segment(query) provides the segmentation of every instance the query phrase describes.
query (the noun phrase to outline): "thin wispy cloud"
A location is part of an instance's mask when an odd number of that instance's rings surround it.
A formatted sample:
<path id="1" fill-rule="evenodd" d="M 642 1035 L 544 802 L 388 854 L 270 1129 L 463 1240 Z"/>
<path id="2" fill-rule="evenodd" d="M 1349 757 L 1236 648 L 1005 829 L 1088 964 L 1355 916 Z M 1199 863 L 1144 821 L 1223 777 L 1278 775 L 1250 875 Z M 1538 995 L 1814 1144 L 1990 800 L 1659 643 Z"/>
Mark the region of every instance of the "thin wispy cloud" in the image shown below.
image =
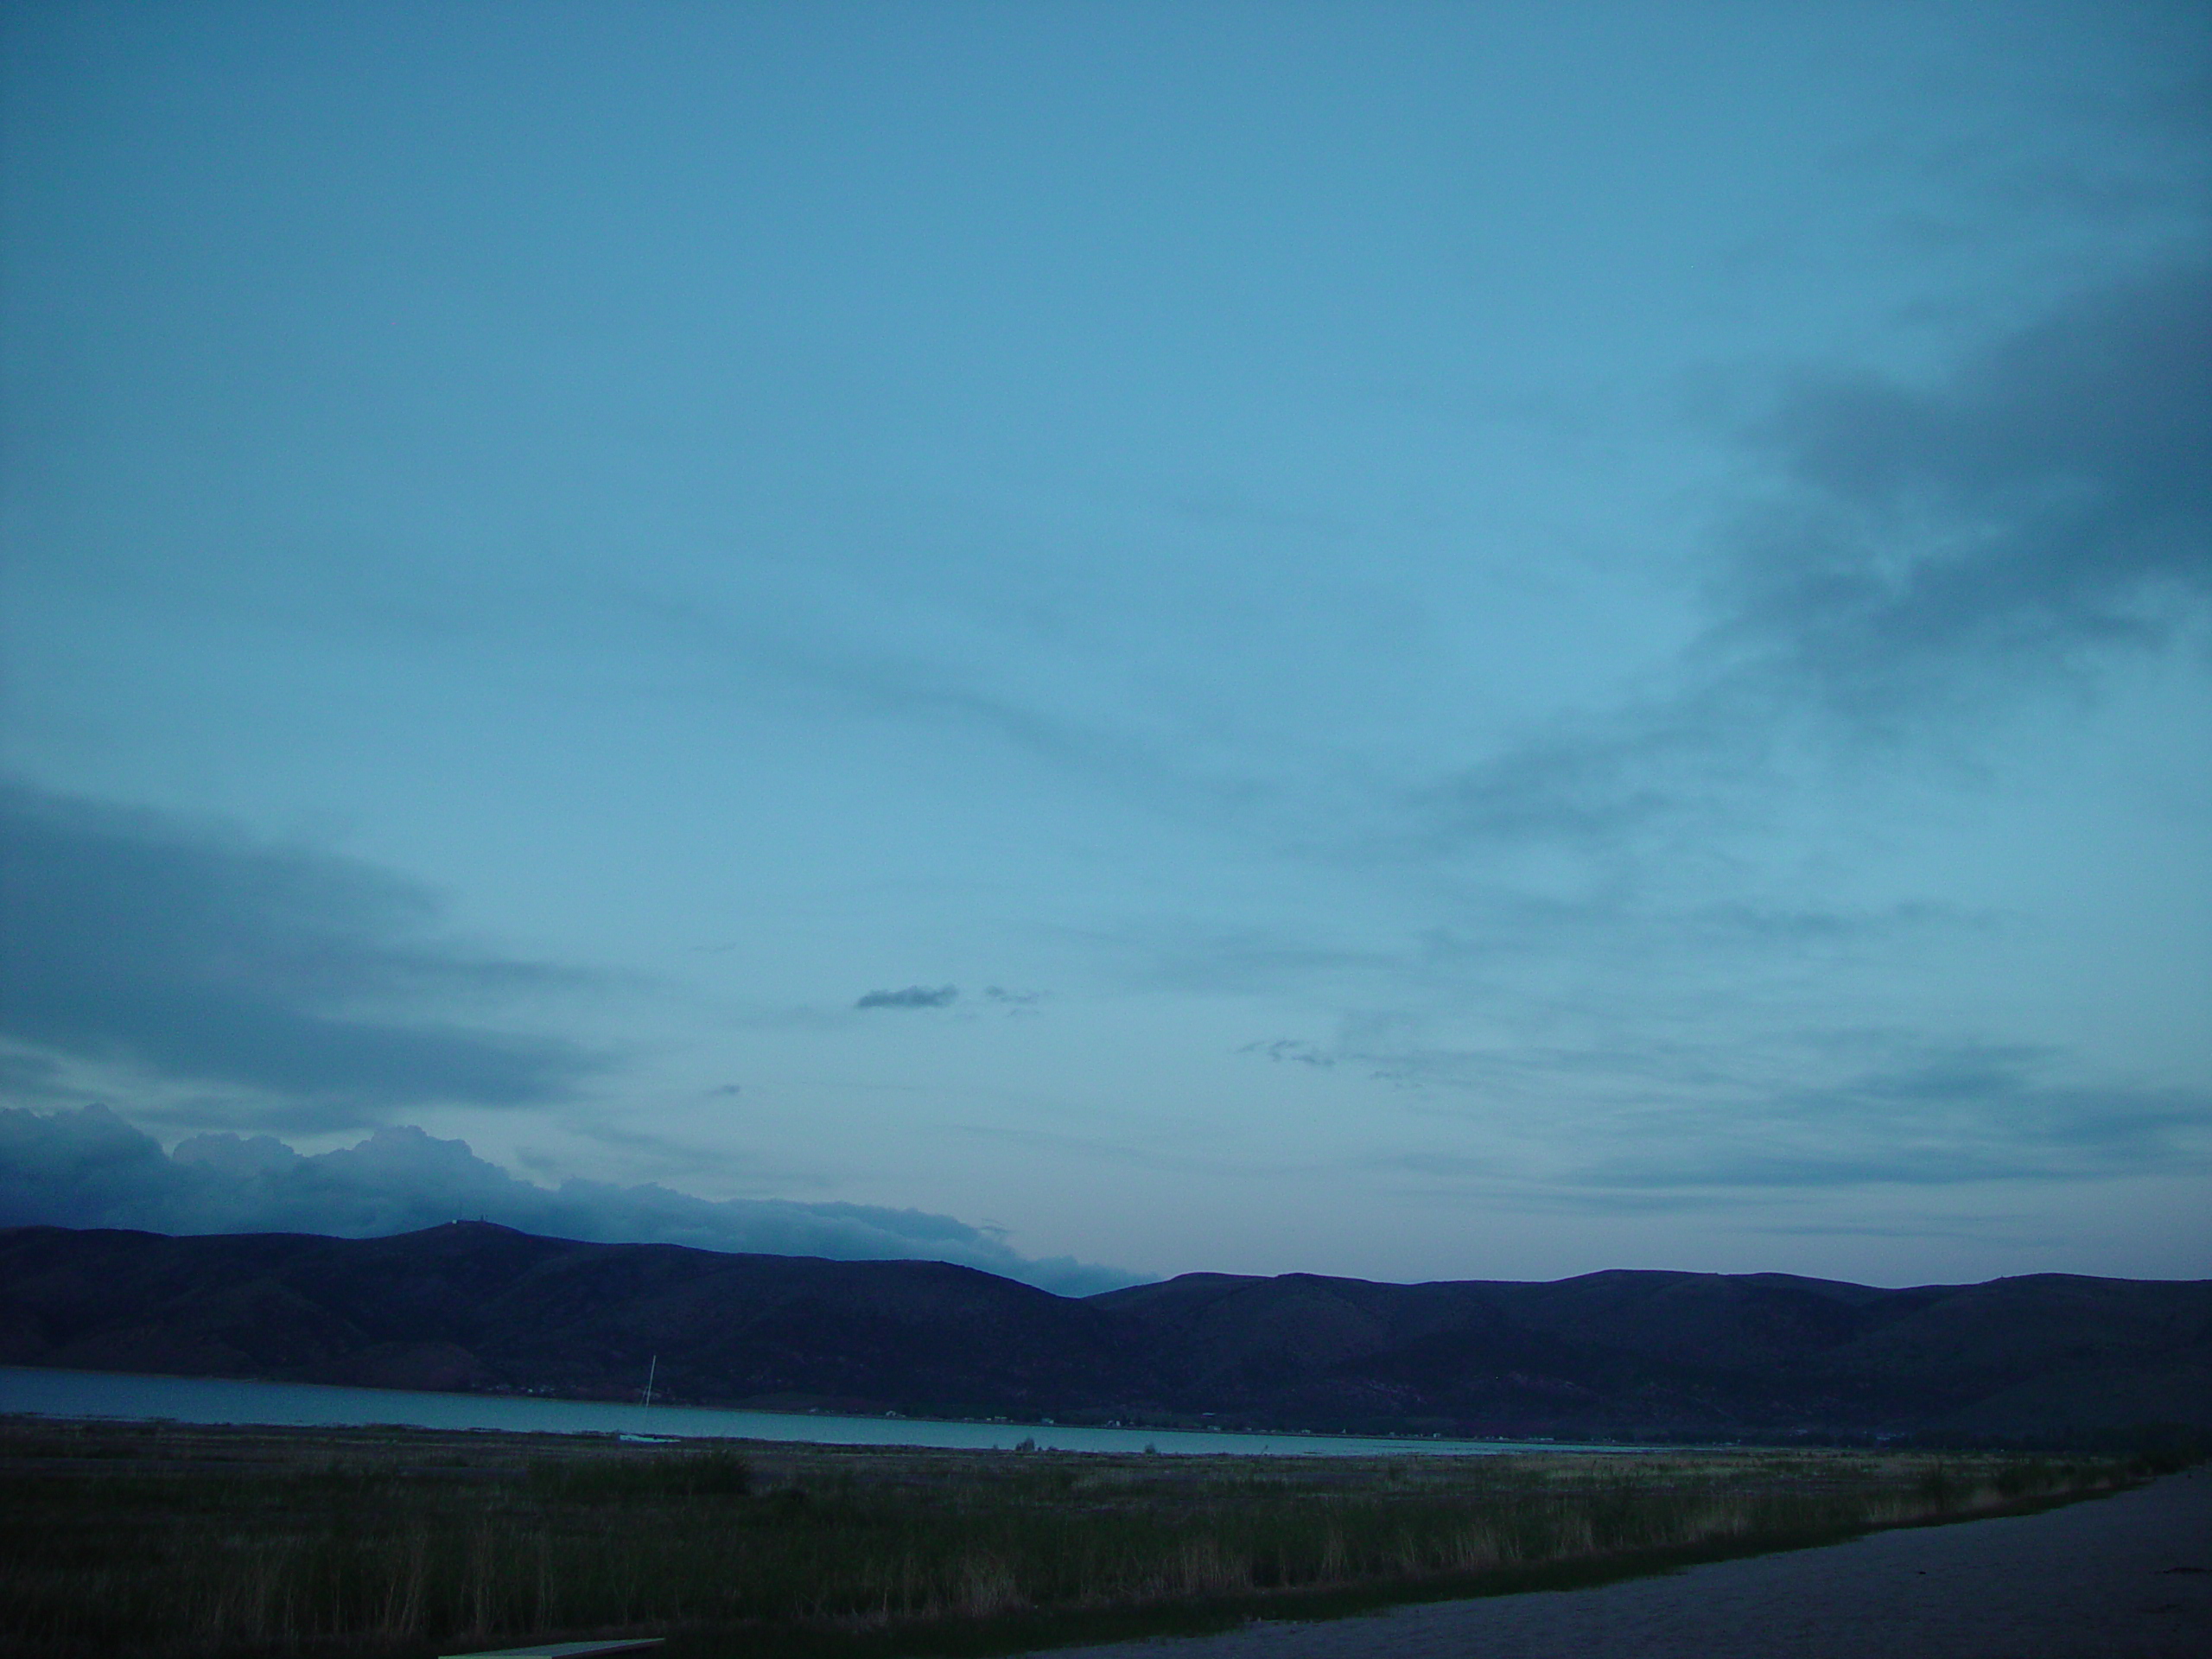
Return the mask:
<path id="1" fill-rule="evenodd" d="M 2121 1178 L 2212 1169 L 2212 1090 L 2084 1077 L 2078 1060 L 2049 1046 L 1991 1047 L 1904 1032 L 1798 1033 L 1795 1041 L 1756 1040 L 1732 1051 L 1707 1045 L 1623 1044 L 1580 1051 L 1508 1046 L 1487 1051 L 1406 1050 L 1346 1054 L 1386 1078 L 1427 1090 L 1438 1114 L 1478 1116 L 1512 1131 L 1513 1149 L 1471 1164 L 1493 1175 L 1511 1169 L 1589 1197 L 1611 1192 L 1700 1193 L 1932 1187 L 2012 1181 L 2086 1185 Z M 1579 1135 L 1559 1145 L 1532 1133 L 1560 1079 L 1573 1079 Z M 1449 1173 L 1454 1159 L 1415 1160 L 1434 1173 Z"/>
<path id="2" fill-rule="evenodd" d="M 1261 1054 L 1277 1063 L 1287 1061 L 1320 1069 L 1329 1069 L 1336 1064 L 1336 1057 L 1312 1042 L 1297 1039 L 1279 1039 L 1267 1041 L 1255 1041 L 1243 1046 L 1238 1052 Z"/>

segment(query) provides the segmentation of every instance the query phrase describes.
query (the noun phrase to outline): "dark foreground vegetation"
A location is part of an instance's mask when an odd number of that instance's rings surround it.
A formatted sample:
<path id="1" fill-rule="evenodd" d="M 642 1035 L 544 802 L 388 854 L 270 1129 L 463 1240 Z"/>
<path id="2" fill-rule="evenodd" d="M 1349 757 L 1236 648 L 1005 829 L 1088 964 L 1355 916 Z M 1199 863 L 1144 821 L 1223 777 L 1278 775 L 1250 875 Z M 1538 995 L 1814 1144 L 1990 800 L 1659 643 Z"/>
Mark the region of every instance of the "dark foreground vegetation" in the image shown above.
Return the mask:
<path id="1" fill-rule="evenodd" d="M 1277 1616 L 1307 1618 L 1400 1600 L 1586 1582 L 1699 1560 L 1840 1538 L 1872 1528 L 1983 1515 L 2112 1489 L 2150 1471 L 2142 1459 L 1795 1450 L 1455 1458 L 1205 1458 L 688 1443 L 389 1429 L 296 1431 L 0 1421 L 0 1656 L 298 1656 L 392 1659 L 603 1632 L 668 1635 L 670 1657 L 976 1654 Z"/>

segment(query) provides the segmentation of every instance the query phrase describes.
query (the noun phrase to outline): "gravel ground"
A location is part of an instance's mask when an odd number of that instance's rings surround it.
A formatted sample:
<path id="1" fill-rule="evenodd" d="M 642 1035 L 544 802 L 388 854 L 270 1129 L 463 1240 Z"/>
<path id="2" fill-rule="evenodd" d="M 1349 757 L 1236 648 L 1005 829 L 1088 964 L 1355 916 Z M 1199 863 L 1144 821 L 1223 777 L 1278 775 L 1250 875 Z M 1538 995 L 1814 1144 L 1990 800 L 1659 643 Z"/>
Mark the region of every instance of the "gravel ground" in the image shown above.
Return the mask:
<path id="1" fill-rule="evenodd" d="M 1256 1624 L 1220 1637 L 1160 1639 L 1059 1650 L 1053 1659 L 1916 1659 L 2202 1658 L 2212 1654 L 2212 1471 L 2200 1468 L 2128 1491 L 2036 1515 L 1881 1532 L 1841 1545 L 1726 1562 L 1596 1588 L 1414 1605 L 1374 1616 L 1308 1624 Z"/>

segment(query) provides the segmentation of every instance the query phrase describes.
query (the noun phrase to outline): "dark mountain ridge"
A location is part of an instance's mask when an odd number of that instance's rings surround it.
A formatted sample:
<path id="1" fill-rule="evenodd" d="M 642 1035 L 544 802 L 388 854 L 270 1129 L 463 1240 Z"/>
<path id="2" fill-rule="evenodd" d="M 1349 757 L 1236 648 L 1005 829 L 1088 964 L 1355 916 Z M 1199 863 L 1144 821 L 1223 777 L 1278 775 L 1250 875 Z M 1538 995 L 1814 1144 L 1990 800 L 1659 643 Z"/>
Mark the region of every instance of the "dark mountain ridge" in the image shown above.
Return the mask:
<path id="1" fill-rule="evenodd" d="M 1077 1300 L 950 1263 L 910 1261 L 845 1262 L 543 1238 L 486 1224 L 458 1223 L 391 1238 L 353 1240 L 294 1234 L 193 1236 L 30 1227 L 0 1231 L 0 1363 L 631 1399 L 654 1362 L 665 1396 L 702 1403 L 860 1411 L 1513 1436 L 1677 1438 L 1944 1433 L 2062 1440 L 2163 1421 L 2212 1430 L 2212 1281 L 2136 1281 L 2054 1274 L 1894 1290 L 1785 1275 L 1609 1271 L 1550 1283 L 1451 1281 L 1405 1286 L 1300 1274 L 1267 1279 L 1201 1273 Z"/>

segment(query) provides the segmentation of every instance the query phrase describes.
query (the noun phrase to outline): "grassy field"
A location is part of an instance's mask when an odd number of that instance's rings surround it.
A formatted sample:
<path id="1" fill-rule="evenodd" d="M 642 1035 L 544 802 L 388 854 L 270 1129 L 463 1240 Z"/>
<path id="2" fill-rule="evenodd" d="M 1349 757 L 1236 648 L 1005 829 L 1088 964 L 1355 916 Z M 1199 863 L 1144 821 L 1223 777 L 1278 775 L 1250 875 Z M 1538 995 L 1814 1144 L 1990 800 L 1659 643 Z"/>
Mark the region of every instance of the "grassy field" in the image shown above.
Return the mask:
<path id="1" fill-rule="evenodd" d="M 1185 1458 L 693 1443 L 679 1447 L 576 1437 L 385 1429 L 292 1431 L 0 1421 L 0 1659 L 25 1656 L 314 1656 L 400 1659 L 558 1636 L 666 1634 L 670 1657 L 975 1654 L 1276 1616 L 1312 1617 L 1392 1601 L 1575 1581 L 2050 1501 L 2126 1484 L 2133 1471 L 2118 1460 L 1758 1451 L 1470 1458 Z"/>

